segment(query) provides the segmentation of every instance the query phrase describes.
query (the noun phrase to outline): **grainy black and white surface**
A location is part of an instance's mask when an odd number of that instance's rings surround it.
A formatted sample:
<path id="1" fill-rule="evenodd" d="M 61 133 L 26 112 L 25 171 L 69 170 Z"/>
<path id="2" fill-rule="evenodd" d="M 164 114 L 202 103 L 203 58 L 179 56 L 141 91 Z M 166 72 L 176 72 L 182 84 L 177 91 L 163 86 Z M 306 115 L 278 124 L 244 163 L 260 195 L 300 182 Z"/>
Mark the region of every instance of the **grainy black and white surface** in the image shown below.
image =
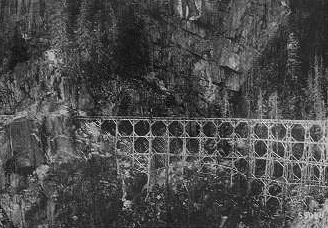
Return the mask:
<path id="1" fill-rule="evenodd" d="M 0 227 L 35 227 L 39 228 L 62 227 L 173 227 L 216 227 L 221 228 L 252 227 L 328 227 L 327 191 L 328 179 L 328 124 L 327 120 L 328 94 L 328 2 L 324 0 L 0 0 Z"/>

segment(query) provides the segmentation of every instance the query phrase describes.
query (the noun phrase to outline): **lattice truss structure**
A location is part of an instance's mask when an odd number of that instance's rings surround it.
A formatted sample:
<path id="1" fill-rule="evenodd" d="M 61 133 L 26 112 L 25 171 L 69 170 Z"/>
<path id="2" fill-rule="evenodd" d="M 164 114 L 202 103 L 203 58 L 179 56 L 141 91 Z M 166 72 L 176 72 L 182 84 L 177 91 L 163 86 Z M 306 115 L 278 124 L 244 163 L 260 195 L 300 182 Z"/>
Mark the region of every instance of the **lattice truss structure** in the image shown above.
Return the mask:
<path id="1" fill-rule="evenodd" d="M 114 144 L 113 151 L 108 151 L 124 158 L 129 161 L 132 168 L 139 172 L 149 174 L 149 169 L 159 169 L 176 165 L 185 166 L 192 164 L 196 166 L 198 171 L 215 174 L 219 170 L 225 169 L 230 174 L 232 182 L 239 184 L 243 182 L 250 183 L 250 190 L 262 194 L 267 198 L 275 198 L 281 201 L 286 190 L 293 186 L 318 186 L 323 187 L 328 185 L 327 128 L 327 121 L 279 120 L 257 119 L 198 119 L 144 118 L 102 117 L 100 118 L 79 118 L 84 123 L 80 126 L 96 126 L 103 135 Z"/>

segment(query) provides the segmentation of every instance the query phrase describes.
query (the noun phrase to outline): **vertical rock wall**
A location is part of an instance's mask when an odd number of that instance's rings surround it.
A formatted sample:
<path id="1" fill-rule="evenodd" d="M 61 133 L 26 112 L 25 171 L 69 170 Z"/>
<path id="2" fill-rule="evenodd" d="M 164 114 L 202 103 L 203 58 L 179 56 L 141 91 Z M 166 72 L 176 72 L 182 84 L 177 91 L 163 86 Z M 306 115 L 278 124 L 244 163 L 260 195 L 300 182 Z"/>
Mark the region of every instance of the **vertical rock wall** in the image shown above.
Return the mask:
<path id="1" fill-rule="evenodd" d="M 53 104 L 44 105 L 39 113 L 30 110 L 17 117 L 9 120 L 1 126 L 0 137 L 1 144 L 0 153 L 1 173 L 0 178 L 1 194 L 0 198 L 1 222 L 7 221 L 16 227 L 37 227 L 42 226 L 49 227 L 75 222 L 83 223 L 83 212 L 86 208 L 76 205 L 79 195 L 92 203 L 92 198 L 102 194 L 115 194 L 106 200 L 105 196 L 103 203 L 116 205 L 120 198 L 118 189 L 114 190 L 93 191 L 91 186 L 105 185 L 101 188 L 108 187 L 110 183 L 114 183 L 116 176 L 116 163 L 114 158 L 99 157 L 110 149 L 105 141 L 100 152 L 98 138 L 93 143 L 94 132 L 87 132 L 87 137 L 74 133 L 80 124 L 74 122 L 67 107 Z M 66 209 L 68 201 L 72 204 L 69 210 L 73 210 L 71 215 L 67 214 L 61 215 Z M 113 205 L 105 210 L 102 205 L 98 207 L 104 213 L 110 209 L 114 213 Z M 94 183 L 90 186 L 79 186 L 84 182 L 92 181 L 94 178 Z M 114 214 L 109 214 L 107 219 L 113 219 Z M 61 201 L 66 197 L 66 201 Z M 92 176 L 93 174 L 99 177 Z"/>

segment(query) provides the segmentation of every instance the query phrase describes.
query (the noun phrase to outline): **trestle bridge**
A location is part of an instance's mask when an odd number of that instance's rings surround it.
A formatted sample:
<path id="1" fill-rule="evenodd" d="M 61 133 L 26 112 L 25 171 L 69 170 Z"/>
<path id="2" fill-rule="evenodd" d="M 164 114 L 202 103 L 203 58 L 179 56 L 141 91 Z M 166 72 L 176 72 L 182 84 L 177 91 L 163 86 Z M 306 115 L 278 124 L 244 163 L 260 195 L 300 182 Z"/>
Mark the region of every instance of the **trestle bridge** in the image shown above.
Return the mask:
<path id="1" fill-rule="evenodd" d="M 132 168 L 137 172 L 144 173 L 150 176 L 150 170 L 168 168 L 172 166 L 179 166 L 186 167 L 191 164 L 202 174 L 214 175 L 219 171 L 225 170 L 230 175 L 232 184 L 246 182 L 249 189 L 260 193 L 266 201 L 271 200 L 282 201 L 286 195 L 286 191 L 298 191 L 302 188 L 318 187 L 322 188 L 328 186 L 328 157 L 327 153 L 328 141 L 328 120 L 293 120 L 259 119 L 213 118 L 139 118 L 133 117 L 129 118 L 123 117 L 78 117 L 82 127 L 90 128 L 95 127 L 110 140 L 114 146 L 115 154 L 130 161 Z"/>

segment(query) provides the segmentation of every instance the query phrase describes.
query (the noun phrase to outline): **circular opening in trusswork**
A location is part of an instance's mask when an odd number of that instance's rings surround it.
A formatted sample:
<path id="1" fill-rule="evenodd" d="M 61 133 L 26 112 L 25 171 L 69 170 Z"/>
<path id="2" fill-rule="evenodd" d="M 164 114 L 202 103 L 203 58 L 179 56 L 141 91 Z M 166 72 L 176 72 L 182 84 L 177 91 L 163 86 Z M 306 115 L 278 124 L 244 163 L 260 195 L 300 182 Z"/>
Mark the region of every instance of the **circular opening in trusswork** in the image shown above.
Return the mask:
<path id="1" fill-rule="evenodd" d="M 297 144 L 293 144 L 292 148 L 292 152 L 293 156 L 296 160 L 300 160 L 302 158 L 304 149 L 304 144 L 302 143 L 295 143 Z"/>
<path id="2" fill-rule="evenodd" d="M 153 157 L 153 164 L 152 164 L 154 169 L 158 169 L 166 167 L 166 156 L 164 155 L 155 154 Z"/>
<path id="3" fill-rule="evenodd" d="M 229 140 L 220 140 L 219 144 L 218 142 L 218 146 L 217 148 L 221 156 L 225 157 L 232 153 L 233 149 L 232 145 Z"/>
<path id="4" fill-rule="evenodd" d="M 312 166 L 311 168 L 312 172 L 312 176 L 311 174 L 313 180 L 318 181 L 320 178 L 320 171 L 319 167 L 315 166 Z"/>
<path id="5" fill-rule="evenodd" d="M 270 214 L 276 214 L 278 211 L 279 209 L 280 211 L 281 207 L 279 200 L 276 198 L 271 197 L 271 199 L 270 197 L 266 203 L 266 206 Z"/>
<path id="6" fill-rule="evenodd" d="M 277 183 L 272 183 L 271 185 L 270 183 L 269 190 L 269 194 L 272 196 L 277 196 L 282 193 L 282 187 Z"/>
<path id="7" fill-rule="evenodd" d="M 206 154 L 213 154 L 215 152 L 216 148 L 216 141 L 213 139 L 209 139 L 205 141 L 204 148 Z"/>
<path id="8" fill-rule="evenodd" d="M 273 178 L 275 178 L 275 179 L 279 178 L 283 176 L 283 165 L 278 162 L 274 162 L 274 167 Z"/>
<path id="9" fill-rule="evenodd" d="M 251 195 L 256 196 L 258 196 L 262 194 L 264 189 L 264 183 L 262 181 L 258 180 L 253 180 L 251 183 Z"/>
<path id="10" fill-rule="evenodd" d="M 148 134 L 150 130 L 150 124 L 146 121 L 138 121 L 135 125 L 135 133 L 139 136 L 144 136 Z"/>
<path id="11" fill-rule="evenodd" d="M 216 133 L 217 133 L 217 129 L 216 125 L 212 122 L 206 122 L 204 126 L 203 127 L 203 134 L 204 132 L 205 136 L 210 137 L 215 137 Z"/>
<path id="12" fill-rule="evenodd" d="M 149 151 L 149 141 L 145 138 L 140 138 L 136 139 L 134 144 L 134 148 L 137 154 L 138 153 L 148 153 Z"/>
<path id="13" fill-rule="evenodd" d="M 102 132 L 106 134 L 110 134 L 112 136 L 116 136 L 116 125 L 115 121 L 111 120 L 106 120 L 101 124 L 101 128 Z"/>
<path id="14" fill-rule="evenodd" d="M 323 136 L 323 132 L 321 127 L 318 125 L 313 125 L 310 129 L 310 135 L 314 142 L 317 142 L 321 140 Z"/>
<path id="15" fill-rule="evenodd" d="M 267 144 L 266 146 L 265 142 L 261 141 L 256 141 L 254 147 L 255 147 L 255 151 L 258 156 L 263 157 L 267 152 Z"/>
<path id="16" fill-rule="evenodd" d="M 200 145 L 198 139 L 188 139 L 187 142 L 186 147 L 187 145 L 187 151 L 188 149 L 189 153 L 194 154 L 198 154 L 200 150 L 199 145 Z"/>
<path id="17" fill-rule="evenodd" d="M 225 138 L 229 138 L 233 132 L 234 129 L 232 125 L 228 122 L 225 122 L 221 124 L 219 128 L 219 133 L 220 137 Z"/>
<path id="18" fill-rule="evenodd" d="M 241 158 L 242 159 L 237 159 L 234 163 L 234 165 L 239 172 L 246 174 L 249 169 L 249 165 L 247 161 L 245 159 Z"/>
<path id="19" fill-rule="evenodd" d="M 254 128 L 254 132 L 258 138 L 263 139 L 267 139 L 268 137 L 268 130 L 267 126 L 266 126 L 263 124 L 256 124 Z"/>
<path id="20" fill-rule="evenodd" d="M 284 157 L 285 151 L 285 149 L 282 143 L 278 142 L 279 143 L 275 142 L 272 144 L 272 146 L 273 152 L 279 156 L 280 157 Z"/>
<path id="21" fill-rule="evenodd" d="M 257 177 L 261 177 L 265 175 L 266 169 L 266 160 L 262 159 L 256 159 L 255 164 L 255 176 Z"/>
<path id="22" fill-rule="evenodd" d="M 235 133 L 238 134 L 239 137 L 242 138 L 247 138 L 249 133 L 249 127 L 247 123 L 245 122 L 240 122 L 236 128 L 235 129 Z"/>
<path id="23" fill-rule="evenodd" d="M 169 149 L 171 154 L 181 154 L 183 151 L 183 143 L 182 139 L 177 138 L 175 139 L 170 139 Z"/>
<path id="24" fill-rule="evenodd" d="M 194 121 L 189 121 L 186 126 L 186 130 L 187 134 L 191 137 L 195 137 L 199 136 L 201 127 L 199 123 Z"/>
<path id="25" fill-rule="evenodd" d="M 297 141 L 304 141 L 305 139 L 305 130 L 302 125 L 298 124 L 297 124 L 293 126 L 291 130 L 291 136 Z"/>
<path id="26" fill-rule="evenodd" d="M 285 126 L 281 124 L 275 124 L 271 129 L 272 136 L 276 139 L 280 139 L 280 140 L 284 138 L 286 135 L 286 131 L 287 133 Z"/>
<path id="27" fill-rule="evenodd" d="M 128 136 L 132 134 L 133 132 L 133 127 L 130 121 L 126 120 L 123 120 L 119 122 L 118 127 L 119 133 L 124 136 Z"/>
<path id="28" fill-rule="evenodd" d="M 156 137 L 156 138 L 152 140 L 152 152 L 155 153 L 166 153 L 167 151 L 168 144 L 168 140 L 165 138 L 160 137 Z"/>
<path id="29" fill-rule="evenodd" d="M 152 124 L 151 129 L 153 135 L 156 136 L 164 136 L 166 133 L 166 125 L 161 121 L 157 121 L 159 122 L 154 122 L 156 123 Z"/>
<path id="30" fill-rule="evenodd" d="M 128 153 L 132 153 L 133 149 L 133 142 L 132 138 L 128 137 L 121 137 L 117 142 L 116 149 L 117 147 L 118 153 L 124 153 L 122 154 Z"/>
<path id="31" fill-rule="evenodd" d="M 176 121 L 172 122 L 169 126 L 169 133 L 173 136 L 178 137 L 182 135 L 183 133 L 183 126 L 180 122 Z"/>
<path id="32" fill-rule="evenodd" d="M 321 160 L 322 153 L 323 153 L 326 151 L 323 149 L 318 145 L 312 145 L 310 148 L 311 154 L 314 160 L 318 162 Z"/>
<path id="33" fill-rule="evenodd" d="M 242 156 L 244 156 L 248 155 L 250 146 L 249 146 L 247 141 L 246 140 L 238 139 L 240 140 L 236 140 L 235 143 L 235 148 L 238 153 Z"/>
<path id="34" fill-rule="evenodd" d="M 301 168 L 299 164 L 295 164 L 293 167 L 293 174 L 295 178 L 300 179 L 301 179 L 302 175 L 302 173 Z"/>

